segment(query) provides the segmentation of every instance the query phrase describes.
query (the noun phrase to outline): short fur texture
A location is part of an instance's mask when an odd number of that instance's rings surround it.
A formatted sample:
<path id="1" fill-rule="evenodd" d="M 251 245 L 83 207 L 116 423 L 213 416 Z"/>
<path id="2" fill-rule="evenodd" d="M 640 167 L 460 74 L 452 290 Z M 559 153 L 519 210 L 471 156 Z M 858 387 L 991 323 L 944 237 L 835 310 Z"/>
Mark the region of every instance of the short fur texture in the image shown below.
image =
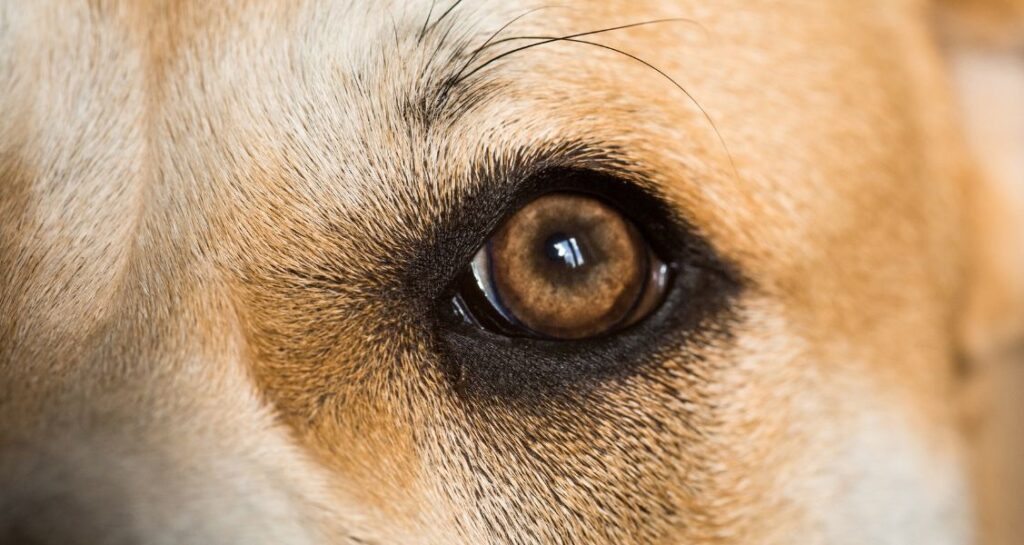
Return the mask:
<path id="1" fill-rule="evenodd" d="M 979 258 L 995 230 L 980 227 L 999 215 L 963 139 L 929 3 L 917 0 L 504 2 L 15 1 L 0 6 L 0 543 L 320 543 L 967 544 L 975 537 L 965 444 L 959 428 L 957 360 L 984 343 L 990 311 L 972 304 L 985 296 L 1016 305 L 1010 286 L 982 295 L 1008 251 L 1004 243 Z M 631 169 L 743 278 L 723 330 L 665 346 L 652 366 L 526 400 L 465 394 L 453 383 L 428 318 L 434 293 L 412 281 L 458 263 L 457 255 L 420 255 L 468 210 L 469 196 L 500 191 L 502 166 L 606 164 L 608 156 Z M 651 23 L 584 36 L 580 33 L 643 22 Z"/>

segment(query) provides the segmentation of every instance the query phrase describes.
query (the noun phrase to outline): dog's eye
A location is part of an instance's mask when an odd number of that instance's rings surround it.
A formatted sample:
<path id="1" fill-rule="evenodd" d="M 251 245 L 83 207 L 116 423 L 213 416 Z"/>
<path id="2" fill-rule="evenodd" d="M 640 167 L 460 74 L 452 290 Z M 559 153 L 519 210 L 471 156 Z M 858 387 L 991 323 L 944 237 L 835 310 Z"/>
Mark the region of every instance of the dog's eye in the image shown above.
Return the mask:
<path id="1" fill-rule="evenodd" d="M 468 322 L 507 335 L 569 340 L 588 338 L 610 333 L 638 322 L 658 307 L 666 290 L 669 268 L 652 250 L 638 229 L 616 209 L 595 197 L 577 193 L 549 193 L 532 201 L 509 218 L 478 251 L 465 272 L 454 299 L 457 312 Z"/>

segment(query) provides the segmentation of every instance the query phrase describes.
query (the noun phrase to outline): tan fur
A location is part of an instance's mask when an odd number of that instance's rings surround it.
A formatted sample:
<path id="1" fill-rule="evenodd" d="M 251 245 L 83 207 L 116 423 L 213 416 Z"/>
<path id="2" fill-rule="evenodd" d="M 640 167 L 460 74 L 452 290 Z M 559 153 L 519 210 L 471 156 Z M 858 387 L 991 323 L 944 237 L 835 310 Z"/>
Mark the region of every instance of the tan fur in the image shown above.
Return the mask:
<path id="1" fill-rule="evenodd" d="M 903 0 L 538 3 L 465 2 L 436 27 L 422 28 L 431 2 L 11 2 L 0 3 L 0 527 L 54 543 L 903 543 L 960 544 L 973 542 L 974 516 L 955 402 L 961 338 L 992 320 L 974 302 L 988 274 L 974 248 L 994 235 L 978 227 L 983 182 L 963 140 L 928 2 Z M 530 405 L 466 398 L 454 388 L 420 319 L 426 309 L 403 306 L 401 257 L 422 246 L 437 222 L 481 182 L 472 169 L 479 160 L 566 142 L 600 143 L 651 176 L 648 183 L 745 278 L 729 335 L 706 335 L 691 353 L 664 354 L 658 366 Z M 578 43 L 555 43 L 511 55 L 481 71 L 440 107 L 433 102 L 451 66 L 520 14 L 507 35 L 558 36 L 666 17 L 691 19 L 615 31 L 587 38 L 639 56 L 676 80 L 693 100 L 647 66 L 613 52 Z"/>

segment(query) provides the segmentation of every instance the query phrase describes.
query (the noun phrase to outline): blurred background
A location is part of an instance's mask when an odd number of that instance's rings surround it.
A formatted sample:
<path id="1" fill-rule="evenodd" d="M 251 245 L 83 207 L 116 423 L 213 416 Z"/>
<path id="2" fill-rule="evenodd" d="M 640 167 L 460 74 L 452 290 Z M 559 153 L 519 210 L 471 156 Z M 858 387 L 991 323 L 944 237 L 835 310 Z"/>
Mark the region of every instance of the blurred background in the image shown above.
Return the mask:
<path id="1" fill-rule="evenodd" d="M 938 15 L 951 62 L 967 136 L 986 176 L 994 182 L 995 197 L 1010 208 L 1010 225 L 1002 226 L 1008 239 L 999 257 L 1010 262 L 1009 271 L 1024 271 L 1024 0 L 946 0 Z M 1011 302 L 1024 299 L 1024 277 L 1005 277 L 1007 299 L 986 302 L 993 307 L 1006 306 L 1005 311 L 988 309 L 996 322 L 988 338 L 975 338 L 965 397 L 965 426 L 975 440 L 974 463 L 978 478 L 981 507 L 979 515 L 984 533 L 983 542 L 993 545 L 1024 545 L 1024 343 L 1021 317 L 1010 309 Z"/>

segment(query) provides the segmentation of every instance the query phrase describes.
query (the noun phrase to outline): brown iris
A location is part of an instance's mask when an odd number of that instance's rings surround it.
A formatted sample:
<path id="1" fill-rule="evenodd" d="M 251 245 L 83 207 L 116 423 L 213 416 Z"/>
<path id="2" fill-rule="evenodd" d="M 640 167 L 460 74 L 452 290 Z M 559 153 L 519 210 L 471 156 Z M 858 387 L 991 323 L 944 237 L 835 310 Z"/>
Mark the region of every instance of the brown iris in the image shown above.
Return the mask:
<path id="1" fill-rule="evenodd" d="M 537 198 L 513 215 L 476 254 L 471 265 L 473 280 L 471 288 L 482 292 L 483 297 L 461 294 L 457 302 L 476 301 L 485 303 L 507 323 L 505 329 L 521 329 L 525 334 L 558 339 L 580 339 L 604 334 L 634 323 L 655 309 L 665 291 L 667 268 L 652 252 L 640 232 L 614 208 L 595 198 L 581 194 L 552 193 Z M 481 311 L 467 308 L 469 315 L 477 315 Z"/>

